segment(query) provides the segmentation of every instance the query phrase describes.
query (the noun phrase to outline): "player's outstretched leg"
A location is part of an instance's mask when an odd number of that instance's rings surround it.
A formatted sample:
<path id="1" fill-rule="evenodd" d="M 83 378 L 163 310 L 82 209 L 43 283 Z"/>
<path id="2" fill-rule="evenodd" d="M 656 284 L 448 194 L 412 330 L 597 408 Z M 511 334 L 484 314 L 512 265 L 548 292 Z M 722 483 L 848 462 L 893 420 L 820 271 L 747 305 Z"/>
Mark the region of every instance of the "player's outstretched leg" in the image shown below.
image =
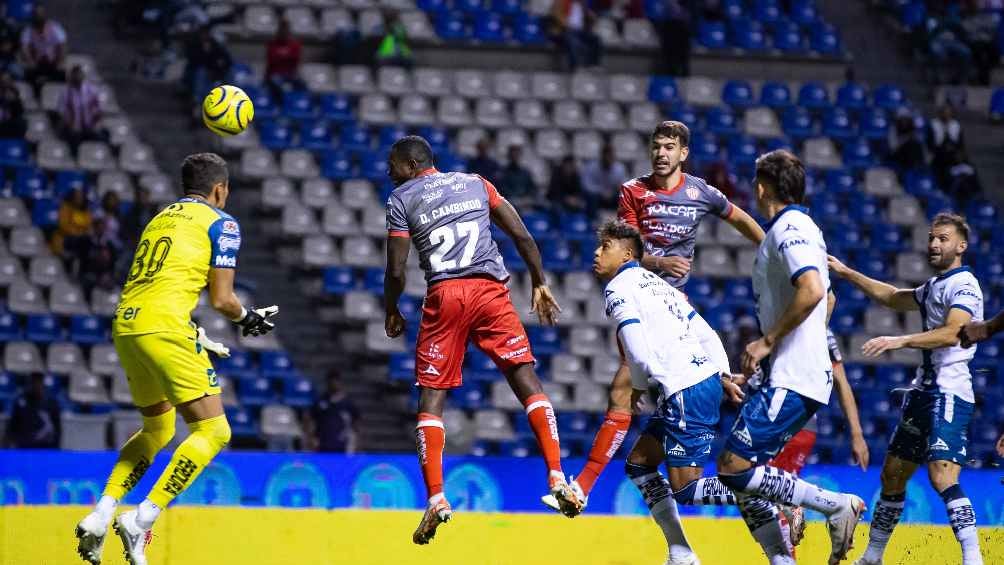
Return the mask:
<path id="1" fill-rule="evenodd" d="M 609 405 L 603 423 L 597 433 L 590 451 L 586 465 L 573 483 L 573 488 L 580 488 L 584 497 L 588 497 L 597 479 L 620 447 L 630 427 L 632 416 L 631 404 L 632 390 L 629 367 L 623 361 L 612 382 L 609 394 Z"/>
<path id="2" fill-rule="evenodd" d="M 190 434 L 176 449 L 169 464 L 148 495 L 137 508 L 119 515 L 113 523 L 113 528 L 123 543 L 125 556 L 130 565 L 146 565 L 145 547 L 149 542 L 153 525 L 160 513 L 169 503 L 189 486 L 230 440 L 231 430 L 224 414 L 188 422 Z M 209 401 L 221 413 L 222 405 L 218 395 L 204 397 L 197 402 Z"/>
<path id="3" fill-rule="evenodd" d="M 427 491 L 428 505 L 418 527 L 413 534 L 413 543 L 421 545 L 428 544 L 434 537 L 439 525 L 452 519 L 452 509 L 443 492 L 443 469 L 442 458 L 445 445 L 445 429 L 441 417 L 429 412 L 419 412 L 416 430 L 416 441 L 420 464 Z M 426 391 L 431 389 L 423 389 L 423 398 L 435 393 Z"/>
<path id="4" fill-rule="evenodd" d="M 625 472 L 638 489 L 650 510 L 653 519 L 661 529 L 667 542 L 669 554 L 667 565 L 699 565 L 699 560 L 691 548 L 684 532 L 675 501 L 669 483 L 656 466 L 641 465 L 625 463 Z"/>
<path id="5" fill-rule="evenodd" d="M 119 457 L 108 479 L 103 494 L 93 510 L 78 523 L 75 533 L 78 540 L 78 553 L 83 560 L 95 565 L 100 564 L 106 535 L 119 502 L 138 482 L 149 468 L 156 454 L 171 441 L 175 432 L 175 409 L 167 404 L 167 411 L 151 416 L 143 416 L 142 428 L 137 432 L 124 444 L 119 453 Z M 164 408 L 155 406 L 144 410 L 152 413 Z"/>
<path id="6" fill-rule="evenodd" d="M 783 531 L 778 520 L 778 513 L 774 504 L 765 499 L 744 493 L 736 493 L 736 499 L 742 516 L 753 537 L 763 549 L 771 565 L 794 565 L 796 561 L 791 553 L 789 542 L 785 539 Z"/>

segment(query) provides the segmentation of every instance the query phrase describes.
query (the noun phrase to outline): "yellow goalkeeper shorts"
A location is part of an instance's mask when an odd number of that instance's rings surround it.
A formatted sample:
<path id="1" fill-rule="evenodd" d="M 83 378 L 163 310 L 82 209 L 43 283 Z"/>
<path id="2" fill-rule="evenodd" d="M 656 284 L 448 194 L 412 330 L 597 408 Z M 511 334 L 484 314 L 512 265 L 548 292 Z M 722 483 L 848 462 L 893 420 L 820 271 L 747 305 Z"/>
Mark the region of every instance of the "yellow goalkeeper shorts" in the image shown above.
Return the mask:
<path id="1" fill-rule="evenodd" d="M 146 407 L 167 400 L 174 406 L 209 395 L 219 394 L 221 390 L 218 379 L 207 354 L 197 342 L 194 330 L 191 334 L 171 332 L 119 335 L 113 337 L 115 347 L 127 378 L 134 404 L 139 407 Z"/>

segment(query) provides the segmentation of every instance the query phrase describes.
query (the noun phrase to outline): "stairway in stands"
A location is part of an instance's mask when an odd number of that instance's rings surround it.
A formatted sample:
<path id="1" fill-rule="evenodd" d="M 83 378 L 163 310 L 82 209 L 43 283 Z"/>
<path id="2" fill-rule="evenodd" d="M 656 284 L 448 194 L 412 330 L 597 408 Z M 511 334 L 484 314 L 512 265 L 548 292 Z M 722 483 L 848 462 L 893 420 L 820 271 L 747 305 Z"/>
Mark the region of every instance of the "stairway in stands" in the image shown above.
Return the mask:
<path id="1" fill-rule="evenodd" d="M 318 320 L 318 307 L 291 277 L 288 269 L 280 268 L 274 243 L 268 236 L 267 221 L 256 210 L 260 192 L 256 182 L 252 192 L 243 192 L 241 179 L 232 178 L 230 202 L 226 210 L 240 220 L 244 236 L 237 282 L 253 287 L 255 295 L 262 305 L 277 303 L 282 308 L 278 317 L 279 339 L 304 374 L 315 379 L 322 391 L 327 370 L 333 367 L 341 369 L 344 385 L 355 401 L 362 415 L 360 448 L 367 451 L 398 451 L 411 449 L 413 442 L 396 416 L 388 418 L 384 391 L 386 367 L 352 367 L 341 344 L 345 341 Z M 219 150 L 217 137 L 202 128 L 190 126 L 188 104 L 175 95 L 177 84 L 140 80 L 128 68 L 143 46 L 138 40 L 118 40 L 113 37 L 110 20 L 100 9 L 80 9 L 80 3 L 73 0 L 54 0 L 47 3 L 50 15 L 74 31 L 69 40 L 71 51 L 93 55 L 104 79 L 115 88 L 116 98 L 142 139 L 154 149 L 160 166 L 167 174 L 176 174 L 183 157 L 194 152 Z M 239 163 L 233 160 L 230 165 L 232 177 L 239 170 Z M 345 328 L 348 334 L 363 332 L 363 328 Z"/>

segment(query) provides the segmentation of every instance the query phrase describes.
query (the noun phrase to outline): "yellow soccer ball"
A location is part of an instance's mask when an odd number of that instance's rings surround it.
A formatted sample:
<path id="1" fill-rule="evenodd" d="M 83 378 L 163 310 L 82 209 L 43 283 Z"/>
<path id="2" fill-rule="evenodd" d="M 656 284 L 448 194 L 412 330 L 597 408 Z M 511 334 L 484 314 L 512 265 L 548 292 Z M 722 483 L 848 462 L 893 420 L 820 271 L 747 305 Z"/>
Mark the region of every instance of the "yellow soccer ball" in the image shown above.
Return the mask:
<path id="1" fill-rule="evenodd" d="M 224 137 L 240 134 L 248 127 L 254 116 L 254 109 L 252 101 L 242 89 L 231 85 L 222 85 L 213 88 L 204 100 L 202 113 L 204 123 L 210 131 Z"/>

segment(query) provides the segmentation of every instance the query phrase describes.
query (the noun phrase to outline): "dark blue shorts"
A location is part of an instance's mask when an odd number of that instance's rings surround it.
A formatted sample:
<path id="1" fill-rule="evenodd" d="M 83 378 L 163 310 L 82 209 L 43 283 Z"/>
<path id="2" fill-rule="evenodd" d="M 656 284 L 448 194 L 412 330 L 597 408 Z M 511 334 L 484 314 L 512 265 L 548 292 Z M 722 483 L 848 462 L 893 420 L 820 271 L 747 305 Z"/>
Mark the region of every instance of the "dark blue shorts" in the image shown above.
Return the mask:
<path id="1" fill-rule="evenodd" d="M 968 428 L 974 409 L 974 404 L 965 401 L 954 395 L 932 391 L 909 390 L 903 401 L 901 418 L 890 442 L 889 453 L 901 459 L 919 464 L 928 461 L 949 461 L 962 465 L 967 461 Z"/>
<path id="2" fill-rule="evenodd" d="M 762 388 L 746 398 L 741 406 L 739 415 L 726 442 L 725 449 L 756 464 L 764 464 L 777 455 L 784 446 L 807 422 L 822 404 L 788 389 L 768 387 Z"/>
<path id="3" fill-rule="evenodd" d="M 643 433 L 653 436 L 661 442 L 664 448 L 666 466 L 671 467 L 703 467 L 711 456 L 711 449 L 720 415 L 723 389 L 717 373 L 702 381 L 670 396 L 661 398 L 656 412 L 649 420 Z"/>

